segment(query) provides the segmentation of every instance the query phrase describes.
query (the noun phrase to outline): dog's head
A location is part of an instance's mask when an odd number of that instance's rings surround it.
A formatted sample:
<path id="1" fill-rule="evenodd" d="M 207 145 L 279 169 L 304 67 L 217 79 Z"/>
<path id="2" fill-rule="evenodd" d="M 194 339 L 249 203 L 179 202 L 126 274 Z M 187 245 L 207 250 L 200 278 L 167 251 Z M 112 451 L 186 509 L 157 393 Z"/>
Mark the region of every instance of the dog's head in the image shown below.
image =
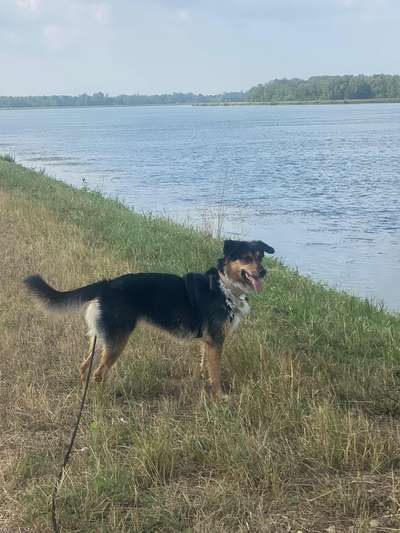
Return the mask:
<path id="1" fill-rule="evenodd" d="M 262 281 L 268 273 L 262 264 L 264 253 L 273 254 L 275 249 L 262 241 L 247 241 L 225 240 L 223 250 L 224 256 L 219 265 L 219 270 L 225 274 L 231 282 L 240 288 L 244 293 L 253 290 L 260 293 L 262 289 Z"/>

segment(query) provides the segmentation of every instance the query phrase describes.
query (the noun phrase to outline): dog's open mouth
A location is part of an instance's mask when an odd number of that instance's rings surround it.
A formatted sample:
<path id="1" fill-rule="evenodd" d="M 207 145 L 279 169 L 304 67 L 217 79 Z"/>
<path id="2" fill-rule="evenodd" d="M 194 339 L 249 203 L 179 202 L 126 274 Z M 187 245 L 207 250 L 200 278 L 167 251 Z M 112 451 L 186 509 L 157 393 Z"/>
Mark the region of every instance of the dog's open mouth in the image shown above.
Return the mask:
<path id="1" fill-rule="evenodd" d="M 247 271 L 244 268 L 241 273 L 241 276 L 244 281 L 254 290 L 258 293 L 261 292 L 262 288 L 262 282 L 260 278 L 255 274 L 252 274 Z"/>

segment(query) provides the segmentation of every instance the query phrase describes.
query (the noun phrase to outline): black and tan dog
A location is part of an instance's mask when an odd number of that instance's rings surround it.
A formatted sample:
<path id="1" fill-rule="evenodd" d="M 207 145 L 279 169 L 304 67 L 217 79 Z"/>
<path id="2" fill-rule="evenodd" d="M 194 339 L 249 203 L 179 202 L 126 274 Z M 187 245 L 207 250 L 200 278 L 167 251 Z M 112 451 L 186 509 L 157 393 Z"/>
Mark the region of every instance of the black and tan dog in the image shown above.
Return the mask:
<path id="1" fill-rule="evenodd" d="M 202 367 L 205 360 L 210 382 L 216 395 L 221 395 L 220 368 L 220 358 L 226 336 L 236 328 L 242 317 L 250 311 L 246 295 L 252 291 L 260 292 L 266 271 L 262 264 L 264 253 L 274 254 L 274 249 L 261 241 L 238 241 L 228 240 L 224 242 L 223 258 L 218 261 L 217 268 L 210 269 L 205 274 L 189 273 L 181 277 L 173 274 L 155 273 L 143 273 L 129 274 L 110 280 L 104 280 L 71 291 L 61 292 L 51 287 L 38 275 L 30 276 L 24 280 L 27 287 L 53 311 L 84 311 L 92 348 L 95 335 L 97 339 L 95 357 L 100 359 L 94 375 L 96 381 L 104 381 L 109 370 L 122 352 L 131 334 L 138 322 L 142 321 L 157 327 L 181 339 L 190 340 L 198 338 L 203 341 Z M 85 380 L 90 361 L 90 354 L 80 366 L 81 381 Z"/>

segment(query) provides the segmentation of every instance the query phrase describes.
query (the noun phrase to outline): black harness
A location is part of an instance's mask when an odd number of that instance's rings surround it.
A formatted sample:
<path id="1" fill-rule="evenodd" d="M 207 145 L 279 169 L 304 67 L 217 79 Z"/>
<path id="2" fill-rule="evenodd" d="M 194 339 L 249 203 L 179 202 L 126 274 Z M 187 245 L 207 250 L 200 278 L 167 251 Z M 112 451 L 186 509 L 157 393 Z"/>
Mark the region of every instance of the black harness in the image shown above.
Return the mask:
<path id="1" fill-rule="evenodd" d="M 217 268 L 212 268 L 204 274 L 190 273 L 183 276 L 188 297 L 193 313 L 194 318 L 192 326 L 192 330 L 196 332 L 196 339 L 203 337 L 203 329 L 210 316 L 219 317 L 221 321 L 228 319 L 232 323 L 237 313 L 238 309 L 233 300 L 226 294 L 221 289 L 219 274 Z"/>
<path id="2" fill-rule="evenodd" d="M 218 269 L 212 268 L 204 274 L 196 273 L 192 273 L 186 274 L 183 278 L 190 303 L 192 308 L 194 319 L 192 328 L 196 333 L 196 338 L 201 338 L 203 335 L 204 324 L 209 320 L 210 316 L 218 316 L 223 320 L 227 318 L 232 322 L 234 318 L 234 308 L 223 293 L 220 287 Z"/>

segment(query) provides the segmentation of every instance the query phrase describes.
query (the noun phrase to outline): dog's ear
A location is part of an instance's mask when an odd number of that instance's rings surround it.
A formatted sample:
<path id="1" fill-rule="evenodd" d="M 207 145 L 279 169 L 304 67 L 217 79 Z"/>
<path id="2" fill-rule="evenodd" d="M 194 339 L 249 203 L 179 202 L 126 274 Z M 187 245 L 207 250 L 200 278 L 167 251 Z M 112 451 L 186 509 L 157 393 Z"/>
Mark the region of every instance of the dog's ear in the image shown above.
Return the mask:
<path id="1" fill-rule="evenodd" d="M 274 254 L 275 252 L 274 248 L 267 244 L 262 241 L 257 241 L 257 246 L 260 250 L 269 254 Z"/>
<path id="2" fill-rule="evenodd" d="M 225 258 L 236 259 L 240 257 L 244 253 L 250 251 L 252 252 L 256 250 L 261 252 L 271 254 L 275 253 L 274 248 L 267 244 L 262 241 L 249 241 L 225 240 L 224 243 L 223 253 Z"/>
<path id="3" fill-rule="evenodd" d="M 243 247 L 243 242 L 241 241 L 229 240 L 225 240 L 224 243 L 223 251 L 224 257 L 226 257 L 233 258 L 239 254 L 240 254 L 240 251 Z"/>

